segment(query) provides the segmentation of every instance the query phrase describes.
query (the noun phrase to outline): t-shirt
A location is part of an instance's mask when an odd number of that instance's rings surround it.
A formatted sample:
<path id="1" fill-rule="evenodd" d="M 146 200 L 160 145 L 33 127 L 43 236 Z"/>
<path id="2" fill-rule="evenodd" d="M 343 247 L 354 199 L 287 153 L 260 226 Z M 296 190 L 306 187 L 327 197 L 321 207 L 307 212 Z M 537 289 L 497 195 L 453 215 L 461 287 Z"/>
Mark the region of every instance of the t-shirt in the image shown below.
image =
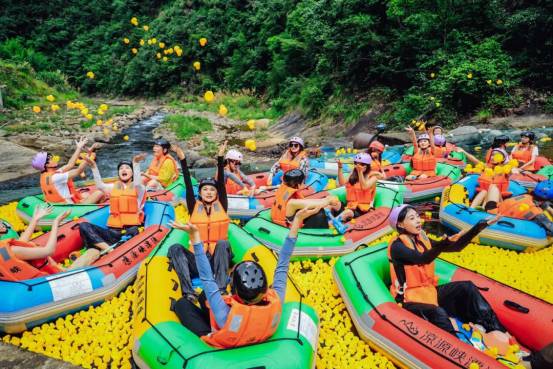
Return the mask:
<path id="1" fill-rule="evenodd" d="M 539 154 L 539 151 L 537 145 L 533 145 L 532 153 L 532 157 L 536 158 Z M 511 154 L 512 155 L 515 151 L 519 151 L 517 149 L 517 146 L 514 146 L 512 151 Z"/>
<path id="2" fill-rule="evenodd" d="M 175 167 L 170 159 L 166 159 L 162 164 L 162 165 L 159 171 L 158 178 L 158 182 L 162 184 L 165 187 L 172 183 L 172 179 L 176 176 L 175 169 Z"/>
<path id="3" fill-rule="evenodd" d="M 60 169 L 51 176 L 51 180 L 56 189 L 62 198 L 63 197 L 67 203 L 72 204 L 74 203 L 71 198 L 71 194 L 68 185 L 69 178 L 67 172 L 62 172 Z"/>

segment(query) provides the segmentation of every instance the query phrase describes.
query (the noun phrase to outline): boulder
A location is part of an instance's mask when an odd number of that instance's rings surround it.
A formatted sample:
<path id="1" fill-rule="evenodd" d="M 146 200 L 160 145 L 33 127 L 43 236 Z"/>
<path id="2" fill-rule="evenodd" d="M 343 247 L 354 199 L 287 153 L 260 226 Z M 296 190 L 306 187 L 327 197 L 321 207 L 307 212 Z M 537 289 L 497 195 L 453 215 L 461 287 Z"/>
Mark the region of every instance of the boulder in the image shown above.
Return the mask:
<path id="1" fill-rule="evenodd" d="M 37 151 L 24 147 L 12 142 L 4 140 L 0 140 L 0 157 L 2 157 L 2 163 L 0 173 L 0 182 L 16 178 L 30 174 L 37 173 L 37 171 L 31 167 L 31 161 Z"/>
<path id="2" fill-rule="evenodd" d="M 196 151 L 192 150 L 186 150 L 185 152 L 187 163 L 189 166 L 193 166 L 197 161 L 201 159 L 201 155 Z"/>
<path id="3" fill-rule="evenodd" d="M 482 137 L 479 131 L 476 127 L 472 126 L 462 126 L 457 128 L 450 131 L 447 135 L 448 141 L 457 144 L 461 143 L 466 144 L 476 144 L 481 141 Z"/>
<path id="4" fill-rule="evenodd" d="M 196 160 L 193 167 L 196 168 L 204 168 L 213 167 L 217 165 L 217 161 L 215 159 L 211 158 L 207 158 L 203 157 L 205 158 L 201 158 L 198 160 Z"/>
<path id="5" fill-rule="evenodd" d="M 353 147 L 356 149 L 366 149 L 368 146 L 370 141 L 372 140 L 373 136 L 372 134 L 364 132 L 358 132 L 353 138 Z"/>

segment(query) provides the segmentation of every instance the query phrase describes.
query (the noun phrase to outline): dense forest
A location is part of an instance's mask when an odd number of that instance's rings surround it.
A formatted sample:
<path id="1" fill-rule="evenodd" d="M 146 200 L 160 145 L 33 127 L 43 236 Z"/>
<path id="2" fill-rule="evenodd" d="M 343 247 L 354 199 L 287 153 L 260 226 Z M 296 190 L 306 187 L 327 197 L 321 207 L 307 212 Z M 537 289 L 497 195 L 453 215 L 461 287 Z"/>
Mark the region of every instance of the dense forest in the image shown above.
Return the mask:
<path id="1" fill-rule="evenodd" d="M 315 117 L 323 114 L 346 115 L 352 111 L 367 109 L 376 97 L 390 106 L 380 118 L 395 123 L 404 122 L 425 113 L 447 124 L 470 114 L 495 114 L 519 105 L 530 90 L 547 94 L 553 87 L 553 1 L 461 0 L 263 0 L 51 0 L 46 2 L 3 0 L 0 9 L 0 59 L 15 64 L 28 63 L 42 80 L 52 85 L 63 85 L 65 78 L 82 92 L 132 96 L 149 96 L 198 94 L 207 89 L 233 91 L 247 90 L 261 96 L 276 110 L 299 109 L 308 116 Z M 551 97 L 544 102 L 545 110 L 553 110 L 553 101 Z"/>

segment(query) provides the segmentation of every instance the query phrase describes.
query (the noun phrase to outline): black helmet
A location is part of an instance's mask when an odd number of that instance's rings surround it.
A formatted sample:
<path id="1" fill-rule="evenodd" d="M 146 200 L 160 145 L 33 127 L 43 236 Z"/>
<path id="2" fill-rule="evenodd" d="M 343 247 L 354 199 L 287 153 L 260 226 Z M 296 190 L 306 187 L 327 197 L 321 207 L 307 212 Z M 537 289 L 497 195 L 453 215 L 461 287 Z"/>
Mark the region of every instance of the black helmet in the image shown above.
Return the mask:
<path id="1" fill-rule="evenodd" d="M 503 145 L 504 145 L 511 140 L 510 139 L 507 135 L 501 135 L 494 137 L 492 144 L 492 148 L 498 148 Z"/>
<path id="2" fill-rule="evenodd" d="M 121 160 L 123 161 L 120 161 L 117 167 L 117 170 L 119 170 L 122 165 L 128 165 L 132 170 L 133 166 L 132 162 L 125 160 Z"/>
<path id="3" fill-rule="evenodd" d="M 291 187 L 295 187 L 300 185 L 304 182 L 305 178 L 304 172 L 298 169 L 293 169 L 284 173 L 283 178 L 283 182 L 287 185 Z"/>
<path id="4" fill-rule="evenodd" d="M 232 274 L 231 287 L 231 292 L 239 297 L 245 304 L 252 305 L 258 303 L 266 294 L 268 286 L 267 278 L 263 269 L 259 264 L 253 261 L 242 261 L 235 266 Z"/>
<path id="5" fill-rule="evenodd" d="M 535 139 L 535 134 L 531 131 L 524 131 L 519 135 L 522 137 L 528 137 L 532 143 Z"/>
<path id="6" fill-rule="evenodd" d="M 158 138 L 160 139 L 155 140 L 154 144 L 157 145 L 161 146 L 162 148 L 167 150 L 168 152 L 172 144 L 170 144 L 167 140 L 163 138 Z"/>
<path id="7" fill-rule="evenodd" d="M 200 180 L 199 184 L 198 191 L 201 191 L 202 187 L 207 185 L 211 185 L 212 186 L 217 187 L 217 182 L 214 178 L 210 177 L 208 177 L 201 180 Z"/>

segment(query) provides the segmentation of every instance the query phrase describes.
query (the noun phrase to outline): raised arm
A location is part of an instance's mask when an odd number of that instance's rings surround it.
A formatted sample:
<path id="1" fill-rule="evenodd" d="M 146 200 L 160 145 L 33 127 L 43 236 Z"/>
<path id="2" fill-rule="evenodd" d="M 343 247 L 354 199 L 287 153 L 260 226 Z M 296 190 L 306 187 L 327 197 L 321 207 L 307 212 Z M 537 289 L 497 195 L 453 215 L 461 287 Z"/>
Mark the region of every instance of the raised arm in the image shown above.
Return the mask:
<path id="1" fill-rule="evenodd" d="M 34 211 L 32 218 L 29 224 L 19 238 L 20 241 L 29 242 L 37 226 L 40 219 L 52 213 L 53 209 L 52 207 L 37 206 Z"/>
<path id="2" fill-rule="evenodd" d="M 345 185 L 347 181 L 345 178 L 343 171 L 343 164 L 340 159 L 337 160 L 338 170 L 338 182 L 340 186 L 341 186 Z"/>
<path id="3" fill-rule="evenodd" d="M 65 211 L 59 215 L 54 219 L 47 243 L 44 247 L 25 247 L 13 246 L 12 251 L 17 257 L 23 260 L 31 260 L 44 258 L 49 256 L 53 254 L 56 248 L 57 244 L 58 229 L 61 222 L 69 215 L 70 211 Z"/>
<path id="4" fill-rule="evenodd" d="M 406 129 L 412 142 L 415 152 L 414 150 L 414 154 L 418 148 L 416 135 L 414 130 L 411 126 L 407 126 Z"/>
<path id="5" fill-rule="evenodd" d="M 186 192 L 186 200 L 188 211 L 191 213 L 195 207 L 196 201 L 190 173 L 188 168 L 184 151 L 177 145 L 171 145 L 171 150 L 176 153 L 176 154 L 179 159 L 183 176 Z"/>
<path id="6" fill-rule="evenodd" d="M 76 148 L 73 154 L 66 165 L 65 165 L 60 168 L 62 172 L 66 172 L 72 169 L 73 169 L 80 154 L 83 148 L 85 147 L 88 140 L 86 137 L 80 137 L 78 141 L 74 141 L 76 142 Z M 79 173 L 77 175 L 81 173 L 79 171 Z"/>
<path id="7" fill-rule="evenodd" d="M 224 142 L 219 149 L 217 160 L 218 161 L 217 166 L 217 178 L 219 178 L 217 181 L 217 185 L 218 199 L 226 212 L 228 208 L 228 202 L 225 184 L 224 177 L 224 154 L 226 151 L 227 145 L 227 141 Z"/>
<path id="8" fill-rule="evenodd" d="M 433 154 L 434 153 L 435 147 L 434 138 L 434 134 L 432 134 L 431 135 L 430 130 L 426 129 L 426 133 L 428 134 L 430 143 L 430 147 Z"/>
<path id="9" fill-rule="evenodd" d="M 106 193 L 111 191 L 113 188 L 113 184 L 110 184 L 103 182 L 101 175 L 95 161 L 90 158 L 89 156 L 88 156 L 83 159 L 90 165 L 93 174 L 93 178 L 95 183 L 95 186 L 100 190 Z"/>

